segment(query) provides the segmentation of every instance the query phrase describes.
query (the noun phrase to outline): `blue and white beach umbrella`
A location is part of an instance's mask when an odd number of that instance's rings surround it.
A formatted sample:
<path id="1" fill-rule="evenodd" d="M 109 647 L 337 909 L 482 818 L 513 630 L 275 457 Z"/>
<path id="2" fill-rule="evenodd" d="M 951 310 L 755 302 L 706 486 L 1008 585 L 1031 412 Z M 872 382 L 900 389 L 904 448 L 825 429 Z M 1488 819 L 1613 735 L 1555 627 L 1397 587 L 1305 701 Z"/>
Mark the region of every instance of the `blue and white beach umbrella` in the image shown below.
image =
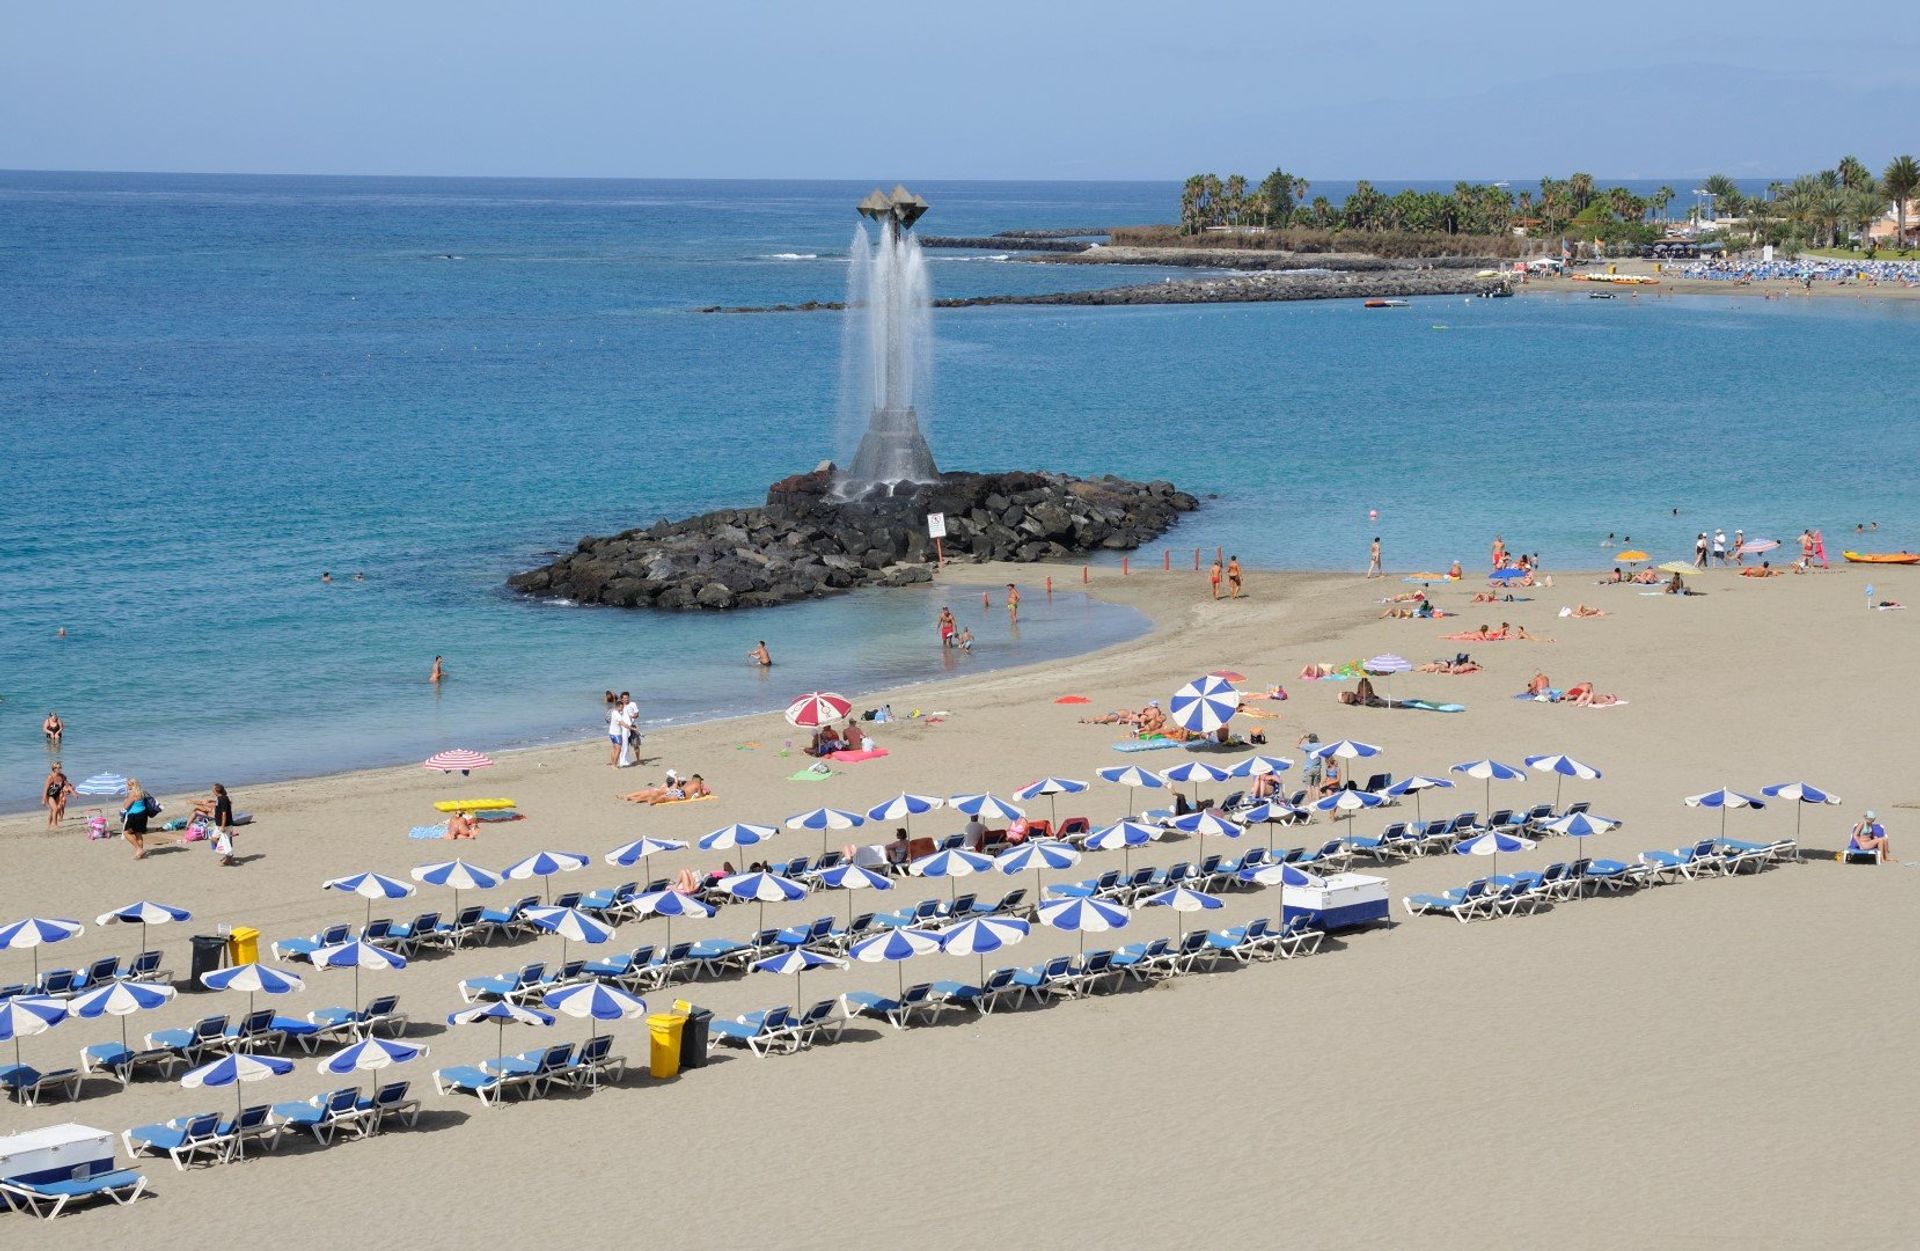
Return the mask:
<path id="1" fill-rule="evenodd" d="M 874 806 L 867 811 L 868 819 L 877 822 L 903 821 L 910 828 L 912 818 L 945 806 L 945 799 L 938 797 L 903 792 L 895 797 Z"/>
<path id="2" fill-rule="evenodd" d="M 672 924 L 675 917 L 711 918 L 715 913 L 715 908 L 692 895 L 673 889 L 643 893 L 634 897 L 631 904 L 636 916 L 643 918 L 651 913 L 666 918 L 666 947 L 672 947 Z"/>
<path id="3" fill-rule="evenodd" d="M 591 945 L 605 944 L 615 936 L 615 928 L 576 908 L 547 906 L 528 909 L 523 916 L 538 929 L 556 934 L 562 938 L 561 965 L 566 963 L 566 947 L 569 942 L 579 942 Z"/>
<path id="4" fill-rule="evenodd" d="M 1448 779 L 1419 775 L 1415 775 L 1389 786 L 1386 793 L 1390 796 L 1400 798 L 1410 795 L 1414 798 L 1416 810 L 1416 820 L 1422 820 L 1420 796 L 1425 789 L 1452 789 L 1456 784 Z"/>
<path id="5" fill-rule="evenodd" d="M 54 918 L 30 918 L 0 926 L 0 949 L 30 949 L 33 953 L 34 983 L 39 981 L 37 957 L 39 946 L 65 941 L 84 932 L 84 926 L 76 921 Z"/>
<path id="6" fill-rule="evenodd" d="M 1014 876 L 1030 869 L 1035 872 L 1035 897 L 1039 896 L 1042 888 L 1041 875 L 1044 869 L 1065 869 L 1079 862 L 1082 854 L 1069 844 L 1051 839 L 1031 839 L 1026 842 L 1007 849 L 994 858 L 993 865 L 1002 874 Z"/>
<path id="7" fill-rule="evenodd" d="M 806 887 L 785 877 L 767 872 L 735 874 L 717 883 L 720 890 L 739 899 L 756 901 L 759 906 L 759 926 L 764 928 L 764 905 L 768 902 L 788 902 L 804 898 L 808 892 Z"/>
<path id="8" fill-rule="evenodd" d="M 1492 759 L 1483 759 L 1451 765 L 1450 771 L 1484 781 L 1485 807 L 1491 809 L 1491 782 L 1497 780 L 1505 782 L 1524 780 L 1525 774 L 1523 770 Z"/>
<path id="9" fill-rule="evenodd" d="M 377 1071 L 426 1056 L 429 1050 L 425 1045 L 414 1045 L 393 1040 L 369 1037 L 320 1060 L 316 1066 L 318 1073 L 329 1076 L 349 1077 L 363 1071 Z"/>
<path id="10" fill-rule="evenodd" d="M 15 1042 L 16 1068 L 21 1064 L 20 1037 L 39 1034 L 60 1024 L 68 1015 L 68 1005 L 59 999 L 35 995 L 22 995 L 0 1002 L 0 1042 L 10 1039 Z"/>
<path id="11" fill-rule="evenodd" d="M 962 956 L 973 955 L 979 958 L 979 978 L 985 982 L 984 961 L 986 954 L 1018 944 L 1028 936 L 1031 927 L 1027 921 L 1003 916 L 986 916 L 972 918 L 937 932 L 943 950 L 948 954 Z"/>
<path id="12" fill-rule="evenodd" d="M 914 956 L 941 950 L 941 941 L 937 934 L 928 931 L 910 928 L 896 928 L 854 944 L 848 953 L 855 959 L 869 963 L 894 962 L 898 965 Z M 898 968 L 899 991 L 904 992 L 904 970 Z"/>
<path id="13" fill-rule="evenodd" d="M 507 1022 L 551 1028 L 555 1021 L 555 1016 L 505 1000 L 498 1000 L 483 1005 L 479 1005 L 450 1013 L 447 1019 L 449 1025 L 495 1023 L 497 1028 L 496 1052 L 503 1051 L 504 1027 Z"/>
<path id="14" fill-rule="evenodd" d="M 1240 709 L 1241 695 L 1231 682 L 1214 675 L 1207 675 L 1186 684 L 1174 692 L 1168 703 L 1168 715 L 1179 726 L 1195 734 L 1211 735 L 1226 725 Z"/>
<path id="15" fill-rule="evenodd" d="M 822 852 L 826 852 L 830 831 L 845 830 L 864 825 L 866 818 L 858 813 L 824 807 L 820 807 L 789 817 L 784 823 L 788 829 L 812 829 L 822 831 Z"/>
<path id="16" fill-rule="evenodd" d="M 1059 930 L 1078 933 L 1080 937 L 1080 950 L 1084 953 L 1084 935 L 1089 932 L 1103 932 L 1124 927 L 1130 919 L 1130 912 L 1122 906 L 1091 898 L 1068 898 L 1043 903 L 1038 907 L 1037 916 L 1042 923 Z"/>
<path id="17" fill-rule="evenodd" d="M 359 975 L 361 968 L 394 971 L 407 967 L 407 960 L 397 952 L 371 943 L 357 940 L 318 949 L 312 953 L 312 962 L 318 968 L 352 968 L 354 972 L 354 1004 L 360 1004 Z"/>
<path id="18" fill-rule="evenodd" d="M 944 877 L 950 879 L 950 896 L 958 892 L 956 879 L 992 869 L 994 863 L 992 858 L 980 853 L 954 847 L 913 861 L 908 866 L 909 873 L 924 877 Z"/>
<path id="19" fill-rule="evenodd" d="M 128 1048 L 126 1017 L 138 1012 L 156 1009 L 173 1000 L 177 993 L 173 986 L 152 983 L 115 980 L 87 991 L 70 999 L 67 1006 L 72 1015 L 92 1019 L 107 1015 L 120 1017 L 122 1026 L 122 1048 Z"/>
<path id="20" fill-rule="evenodd" d="M 1801 814 L 1803 806 L 1809 804 L 1836 805 L 1842 802 L 1840 797 L 1828 793 L 1809 783 L 1803 782 L 1787 782 L 1762 787 L 1762 795 L 1795 802 L 1796 828 L 1795 839 L 1797 844 L 1801 831 Z"/>
<path id="21" fill-rule="evenodd" d="M 1720 838 L 1725 839 L 1726 810 L 1742 808 L 1763 809 L 1766 805 L 1764 800 L 1724 788 L 1685 798 L 1684 803 L 1690 807 L 1719 809 L 1721 813 L 1721 825 Z"/>
<path id="22" fill-rule="evenodd" d="M 90 776 L 75 786 L 75 794 L 91 797 L 116 797 L 129 793 L 128 777 L 113 773 L 101 773 Z"/>
<path id="23" fill-rule="evenodd" d="M 801 975 L 810 970 L 830 967 L 847 968 L 847 961 L 835 956 L 805 948 L 794 948 L 778 955 L 757 961 L 750 966 L 752 971 L 783 975 L 794 975 L 796 982 L 796 1000 L 801 996 Z"/>
<path id="24" fill-rule="evenodd" d="M 1215 811 L 1210 809 L 1175 818 L 1172 823 L 1173 827 L 1187 833 L 1198 835 L 1237 838 L 1246 832 L 1244 826 L 1225 818 Z"/>
<path id="25" fill-rule="evenodd" d="M 180 1080 L 181 1087 L 188 1089 L 234 1087 L 236 1094 L 236 1120 L 241 1109 L 240 1085 L 284 1075 L 292 1071 L 294 1062 L 282 1058 L 235 1052 L 215 1061 L 189 1071 Z M 241 1136 L 234 1141 L 240 1157 L 244 1159 L 245 1139 Z"/>
<path id="26" fill-rule="evenodd" d="M 1619 823 L 1609 819 L 1584 813 L 1573 813 L 1545 824 L 1542 828 L 1549 832 L 1576 838 L 1582 838 L 1606 832 Z"/>
<path id="27" fill-rule="evenodd" d="M 1158 840 L 1164 833 L 1163 827 L 1138 821 L 1125 820 L 1103 828 L 1088 836 L 1084 843 L 1086 849 L 1106 851 L 1118 849 L 1123 851 L 1123 863 L 1130 872 L 1130 849 Z"/>
<path id="28" fill-rule="evenodd" d="M 1510 853 L 1530 849 L 1536 845 L 1534 841 L 1510 834 L 1495 830 L 1465 840 L 1455 845 L 1453 850 L 1456 854 L 1493 856 L 1493 874 L 1498 874 L 1498 855 L 1503 852 Z"/>
<path id="29" fill-rule="evenodd" d="M 820 872 L 815 879 L 822 885 L 828 888 L 848 891 L 848 917 L 850 926 L 854 916 L 853 892 L 861 889 L 890 890 L 894 885 L 887 876 L 859 864 L 847 863 Z"/>
<path id="30" fill-rule="evenodd" d="M 1172 784 L 1211 782 L 1217 783 L 1227 781 L 1230 775 L 1227 770 L 1202 760 L 1190 760 L 1161 771 L 1162 778 Z"/>
<path id="31" fill-rule="evenodd" d="M 502 874 L 473 865 L 457 858 L 450 861 L 418 866 L 411 870 L 410 876 L 426 884 L 453 889 L 454 895 L 454 908 L 456 915 L 459 910 L 459 892 L 464 889 L 485 890 L 496 888 L 504 879 Z"/>
<path id="32" fill-rule="evenodd" d="M 636 864 L 644 865 L 651 855 L 683 850 L 689 846 L 685 841 L 644 837 L 615 848 L 606 853 L 604 859 L 607 864 L 620 867 L 630 867 Z"/>
<path id="33" fill-rule="evenodd" d="M 1274 885 L 1304 887 L 1315 886 L 1321 883 L 1321 878 L 1286 863 L 1274 863 L 1240 871 L 1236 876 L 1243 881 L 1269 886 Z"/>
<path id="34" fill-rule="evenodd" d="M 1315 745 L 1308 749 L 1307 754 L 1312 757 L 1324 761 L 1330 759 L 1350 759 L 1370 758 L 1378 755 L 1382 749 L 1378 746 L 1353 740 L 1341 739 Z"/>
<path id="35" fill-rule="evenodd" d="M 285 971 L 256 963 L 245 963 L 204 973 L 200 979 L 203 985 L 214 990 L 229 990 L 248 993 L 248 1014 L 252 1014 L 254 997 L 259 993 L 274 996 L 304 991 L 304 982 L 300 977 Z"/>
<path id="36" fill-rule="evenodd" d="M 1554 774 L 1556 778 L 1555 809 L 1559 808 L 1562 783 L 1569 777 L 1584 781 L 1599 780 L 1602 776 L 1601 770 L 1562 754 L 1529 756 L 1524 759 L 1524 763 L 1528 768 L 1541 772 Z"/>
<path id="37" fill-rule="evenodd" d="M 1268 825 L 1270 851 L 1274 845 L 1274 836 L 1273 824 L 1283 819 L 1306 814 L 1307 809 L 1296 807 L 1284 801 L 1275 799 L 1263 802 L 1238 813 L 1239 818 L 1247 825 L 1264 824 Z"/>
<path id="38" fill-rule="evenodd" d="M 1097 770 L 1097 777 L 1108 783 L 1127 787 L 1129 792 L 1128 805 L 1129 816 L 1133 811 L 1133 790 L 1138 789 L 1163 789 L 1168 785 L 1158 774 L 1135 765 L 1105 766 Z"/>
<path id="39" fill-rule="evenodd" d="M 753 846 L 770 839 L 776 835 L 777 831 L 773 827 L 736 823 L 710 832 L 698 839 L 698 847 L 703 850 L 721 850 Z"/>
<path id="40" fill-rule="evenodd" d="M 579 983 L 548 992 L 543 997 L 544 1006 L 578 1019 L 601 1021 L 611 1021 L 639 1018 L 647 1012 L 648 1006 L 644 1000 L 623 990 L 596 980 Z"/>
<path id="41" fill-rule="evenodd" d="M 1341 789 L 1314 801 L 1310 807 L 1322 812 L 1348 813 L 1381 806 L 1385 801 L 1380 795 L 1349 789 Z"/>
<path id="42" fill-rule="evenodd" d="M 1168 907 L 1175 912 L 1177 920 L 1177 942 L 1184 939 L 1184 913 L 1220 909 L 1224 902 L 1214 896 L 1182 886 L 1177 886 L 1170 889 L 1159 892 L 1145 899 L 1142 906 Z"/>
<path id="43" fill-rule="evenodd" d="M 146 925 L 173 923 L 190 919 L 191 913 L 185 909 L 151 901 L 141 900 L 99 915 L 96 920 L 101 926 L 117 923 L 139 923 L 141 927 L 141 948 L 146 949 Z"/>
<path id="44" fill-rule="evenodd" d="M 1057 827 L 1058 821 L 1056 800 L 1059 794 L 1085 793 L 1089 786 L 1088 782 L 1067 778 L 1048 776 L 1039 779 L 1016 790 L 1014 798 L 1026 803 L 1043 796 L 1049 799 L 1050 813 L 1050 824 Z"/>
<path id="45" fill-rule="evenodd" d="M 1235 762 L 1226 768 L 1230 777 L 1247 778 L 1280 774 L 1291 768 L 1294 762 L 1288 758 L 1264 755 L 1253 755 Z"/>
<path id="46" fill-rule="evenodd" d="M 409 897 L 416 893 L 415 886 L 372 872 L 361 872 L 323 882 L 323 889 L 340 891 L 359 895 L 367 900 L 367 922 L 371 922 L 371 912 L 374 900 L 391 900 Z"/>
<path id="47" fill-rule="evenodd" d="M 516 880 L 526 880 L 539 876 L 543 882 L 543 889 L 549 900 L 551 896 L 550 878 L 555 874 L 583 869 L 591 862 L 586 854 L 563 851 L 540 851 L 508 866 L 504 872 L 506 877 Z"/>
<path id="48" fill-rule="evenodd" d="M 1024 811 L 1010 803 L 990 793 L 956 795 L 949 798 L 948 804 L 966 815 L 979 817 L 983 822 L 992 820 L 1011 821 L 1024 817 Z"/>

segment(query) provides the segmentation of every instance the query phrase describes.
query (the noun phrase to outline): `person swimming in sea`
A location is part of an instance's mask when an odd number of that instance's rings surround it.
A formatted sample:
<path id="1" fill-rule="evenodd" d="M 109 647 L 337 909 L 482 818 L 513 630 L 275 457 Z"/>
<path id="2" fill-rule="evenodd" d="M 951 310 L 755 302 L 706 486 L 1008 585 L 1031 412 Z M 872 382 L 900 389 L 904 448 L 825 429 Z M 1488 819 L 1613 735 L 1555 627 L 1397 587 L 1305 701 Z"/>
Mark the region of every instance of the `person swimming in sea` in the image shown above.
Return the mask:
<path id="1" fill-rule="evenodd" d="M 760 640 L 756 647 L 747 653 L 747 657 L 750 662 L 763 668 L 771 667 L 772 661 L 765 640 Z"/>
<path id="2" fill-rule="evenodd" d="M 430 684 L 438 685 L 443 681 L 445 674 L 442 657 L 437 655 L 434 659 L 429 678 Z"/>

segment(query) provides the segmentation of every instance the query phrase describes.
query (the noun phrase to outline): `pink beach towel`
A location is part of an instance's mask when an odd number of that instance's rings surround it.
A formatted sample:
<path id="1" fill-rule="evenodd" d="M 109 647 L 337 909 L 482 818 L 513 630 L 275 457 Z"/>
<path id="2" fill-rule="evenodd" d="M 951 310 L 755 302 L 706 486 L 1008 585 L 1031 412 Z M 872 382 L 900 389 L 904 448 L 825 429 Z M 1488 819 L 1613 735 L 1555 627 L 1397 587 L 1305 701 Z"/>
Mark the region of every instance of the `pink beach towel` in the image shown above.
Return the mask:
<path id="1" fill-rule="evenodd" d="M 890 752 L 885 748 L 875 748 L 868 750 L 844 750 L 831 753 L 831 759 L 842 762 L 851 763 L 866 761 L 887 756 Z"/>

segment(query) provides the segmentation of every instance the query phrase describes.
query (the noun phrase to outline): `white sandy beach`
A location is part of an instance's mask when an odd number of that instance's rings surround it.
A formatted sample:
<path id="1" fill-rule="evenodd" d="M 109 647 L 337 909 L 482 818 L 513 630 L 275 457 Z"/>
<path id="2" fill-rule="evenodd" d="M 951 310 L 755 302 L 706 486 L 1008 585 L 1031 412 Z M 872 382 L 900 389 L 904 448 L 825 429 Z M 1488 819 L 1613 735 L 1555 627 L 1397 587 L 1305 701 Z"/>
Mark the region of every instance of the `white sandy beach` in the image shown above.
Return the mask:
<path id="1" fill-rule="evenodd" d="M 614 774 L 602 742 L 503 755 L 489 772 L 452 784 L 415 766 L 235 791 L 259 821 L 242 832 L 243 867 L 222 870 L 197 846 L 133 861 L 124 844 L 42 832 L 36 815 L 0 822 L 10 859 L 0 914 L 78 917 L 88 932 L 40 955 L 44 966 L 134 950 L 138 931 L 92 924 L 106 907 L 145 897 L 193 909 L 194 921 L 153 934 L 183 976 L 187 935 L 230 921 L 282 938 L 363 916 L 363 902 L 319 890 L 322 879 L 367 868 L 398 876 L 455 848 L 406 838 L 449 793 L 511 795 L 527 819 L 488 827 L 458 854 L 494 868 L 542 847 L 590 852 L 595 864 L 555 885 L 588 890 L 640 876 L 601 864 L 601 852 L 642 834 L 688 839 L 733 820 L 771 823 L 817 803 L 862 809 L 898 792 L 1010 791 L 1044 772 L 1083 778 L 1122 760 L 1162 769 L 1182 753 L 1116 754 L 1117 731 L 1076 723 L 1085 712 L 1138 706 L 1220 666 L 1291 693 L 1260 726 L 1286 757 L 1303 731 L 1382 744 L 1381 770 L 1440 773 L 1457 760 L 1565 751 L 1606 771 L 1566 792 L 1625 822 L 1586 850 L 1622 859 L 1717 833 L 1721 817 L 1682 806 L 1685 794 L 1806 778 L 1848 801 L 1805 811 L 1808 863 L 1562 904 L 1536 915 L 1468 924 L 1403 914 L 1401 895 L 1466 883 L 1485 863 L 1446 855 L 1388 867 L 1395 924 L 1330 943 L 1321 954 L 900 1032 L 856 1023 L 841 1044 L 762 1061 L 733 1050 L 672 1082 L 647 1079 L 642 1023 L 613 1030 L 635 1070 L 617 1088 L 491 1108 L 432 1092 L 431 1068 L 495 1055 L 493 1029 L 445 1029 L 460 978 L 558 957 L 557 939 L 470 948 L 363 979 L 363 994 L 395 989 L 432 1056 L 403 1070 L 427 1105 L 418 1127 L 322 1149 L 289 1138 L 272 1158 L 183 1172 L 148 1158 L 153 1197 L 40 1224 L 0 1217 L 10 1246 L 184 1248 L 248 1236 L 354 1238 L 426 1246 L 595 1231 L 633 1220 L 644 1238 L 686 1247 L 882 1245 L 1343 1246 L 1914 1246 L 1920 1219 L 1902 1195 L 1920 1099 L 1908 1070 L 1920 1023 L 1920 878 L 1909 867 L 1842 867 L 1830 857 L 1863 807 L 1878 808 L 1900 857 L 1920 859 L 1920 789 L 1909 781 L 1920 615 L 1866 609 L 1866 580 L 1894 599 L 1920 596 L 1910 570 L 1835 571 L 1760 581 L 1712 572 L 1685 601 L 1563 574 L 1526 604 L 1466 605 L 1475 582 L 1433 592 L 1448 621 L 1378 621 L 1379 597 L 1408 589 L 1398 580 L 1250 572 L 1245 601 L 1209 603 L 1201 574 L 1098 575 L 1092 590 L 1145 609 L 1158 627 L 1146 640 L 1068 662 L 888 693 L 848 692 L 859 705 L 949 709 L 945 722 L 880 726 L 890 756 L 803 786 L 777 714 L 650 735 L 645 767 Z M 1339 707 L 1347 683 L 1295 681 L 1306 661 L 1349 661 L 1390 649 L 1418 662 L 1469 650 L 1486 668 L 1473 676 L 1399 675 L 1391 693 L 1467 704 L 1461 715 Z M 10 1129 L 75 1120 L 109 1130 L 233 1103 L 233 1096 L 144 1079 L 125 1091 L 90 1082 L 81 1102 L 7 1109 Z M 723 1016 L 795 1001 L 791 981 L 754 974 L 649 995 L 656 1007 L 683 995 Z M 616 798 L 670 766 L 704 773 L 720 797 L 686 807 L 638 808 Z M 1626 706 L 1589 710 L 1511 700 L 1535 670 L 1626 697 Z M 47 1069 L 118 1031 L 111 1020 L 72 1023 L 22 1043 L 26 1061 Z M 245 1006 L 234 995 L 188 995 L 129 1024 L 135 1033 Z M 896 985 L 895 968 L 809 974 L 801 1000 Z M 300 1055 L 295 1074 L 247 1089 L 248 1102 L 299 1099 L 334 1085 Z M 1454 643 L 1437 636 L 1503 618 L 1556 642 Z M 304 970 L 309 985 L 283 1011 L 347 1002 L 351 974 Z M 1795 813 L 1785 803 L 1728 817 L 1730 835 L 1790 835 Z M 1279 913 L 1277 890 L 1231 891 L 1212 927 Z M 846 913 L 842 894 L 767 907 L 769 924 Z M 907 980 L 975 976 L 976 961 L 933 954 L 906 968 Z M 675 934 L 746 936 L 755 911 L 736 906 Z M 1126 793 L 1100 784 L 1059 811 L 1118 818 Z M 1074 938 L 1040 928 L 1001 965 L 1074 950 Z M 553 1031 L 509 1030 L 509 1050 L 586 1036 L 585 1024 L 565 1017 Z M 1477 781 L 1424 800 L 1425 814 L 1486 807 Z M 1550 779 L 1494 788 L 1494 807 L 1552 799 Z M 1173 934 L 1174 916 L 1147 909 L 1114 943 Z M 1218 849 L 1170 839 L 1132 857 L 1160 865 Z M 1538 868 L 1577 852 L 1559 839 L 1501 863 Z M 820 835 L 783 831 L 769 854 L 818 853 Z M 955 572 L 967 580 L 1039 580 L 1032 566 Z M 900 907 L 948 887 L 908 878 L 886 900 Z M 690 851 L 653 860 L 651 877 L 719 858 Z M 449 895 L 426 888 L 391 914 L 451 907 Z M 661 936 L 652 920 L 621 927 L 622 948 Z M 1555 617 L 1581 601 L 1609 611 L 1603 620 Z M 6 952 L 0 979 L 26 973 L 28 953 Z M 1121 860 L 1091 854 L 1076 877 Z M 958 829 L 946 812 L 915 833 Z M 1324 819 L 1289 841 L 1325 838 Z"/>

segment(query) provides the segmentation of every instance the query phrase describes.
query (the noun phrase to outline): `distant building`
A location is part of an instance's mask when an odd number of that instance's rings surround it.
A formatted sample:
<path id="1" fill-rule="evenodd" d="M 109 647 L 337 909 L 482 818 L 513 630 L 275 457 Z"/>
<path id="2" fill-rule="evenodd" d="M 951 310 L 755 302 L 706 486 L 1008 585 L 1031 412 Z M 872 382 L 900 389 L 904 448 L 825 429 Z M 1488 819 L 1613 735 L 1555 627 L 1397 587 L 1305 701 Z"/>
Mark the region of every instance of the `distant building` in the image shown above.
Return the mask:
<path id="1" fill-rule="evenodd" d="M 1920 238 L 1920 199 L 1911 199 L 1906 204 L 1906 240 L 1897 243 L 1895 237 L 1899 228 L 1899 219 L 1892 205 L 1869 227 L 1868 236 L 1870 241 L 1880 245 L 1911 246 Z"/>

